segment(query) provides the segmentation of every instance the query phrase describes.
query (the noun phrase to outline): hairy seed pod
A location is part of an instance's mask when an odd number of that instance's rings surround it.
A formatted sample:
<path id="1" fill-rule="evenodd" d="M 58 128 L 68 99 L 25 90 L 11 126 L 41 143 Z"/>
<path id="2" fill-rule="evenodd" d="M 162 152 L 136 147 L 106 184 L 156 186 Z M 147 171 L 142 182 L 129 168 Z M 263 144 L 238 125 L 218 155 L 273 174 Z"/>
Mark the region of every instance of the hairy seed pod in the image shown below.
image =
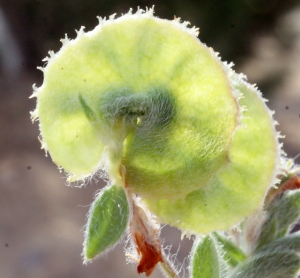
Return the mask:
<path id="1" fill-rule="evenodd" d="M 188 22 L 163 20 L 153 16 L 153 8 L 144 12 L 140 9 L 136 14 L 128 13 L 117 19 L 102 20 L 94 30 L 86 33 L 81 28 L 75 40 L 64 39 L 62 48 L 55 54 L 51 52 L 44 70 L 44 81 L 42 86 L 36 89 L 37 108 L 32 117 L 39 117 L 43 144 L 55 163 L 66 170 L 70 181 L 80 180 L 92 175 L 102 167 L 103 153 L 108 155 L 108 173 L 113 182 L 140 196 L 148 207 L 161 221 L 190 232 L 205 233 L 217 229 L 226 229 L 240 221 L 247 215 L 262 206 L 264 196 L 269 187 L 275 185 L 279 164 L 280 150 L 272 116 L 258 90 L 246 82 L 244 76 L 236 74 L 228 64 L 221 62 L 216 53 L 197 39 L 198 32 L 197 28 L 187 28 Z"/>

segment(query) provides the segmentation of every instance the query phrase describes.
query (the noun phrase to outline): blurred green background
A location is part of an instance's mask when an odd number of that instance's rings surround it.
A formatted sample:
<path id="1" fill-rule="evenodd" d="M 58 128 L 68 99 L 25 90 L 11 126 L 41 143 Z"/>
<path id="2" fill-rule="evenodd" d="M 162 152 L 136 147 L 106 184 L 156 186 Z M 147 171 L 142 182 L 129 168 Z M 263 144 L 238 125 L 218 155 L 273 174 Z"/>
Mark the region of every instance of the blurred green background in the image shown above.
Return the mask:
<path id="1" fill-rule="evenodd" d="M 42 60 L 50 50 L 58 51 L 61 45 L 59 40 L 67 33 L 71 38 L 75 38 L 75 30 L 86 25 L 86 31 L 93 29 L 98 22 L 96 16 L 108 16 L 114 13 L 118 15 L 125 13 L 132 7 L 135 11 L 137 6 L 143 8 L 155 5 L 155 15 L 163 18 L 172 19 L 176 16 L 200 28 L 200 40 L 220 53 L 223 60 L 232 61 L 236 64 L 235 69 L 246 74 L 250 82 L 257 83 L 266 98 L 270 99 L 269 105 L 272 110 L 276 110 L 275 118 L 281 124 L 277 127 L 286 137 L 283 141 L 285 150 L 289 156 L 296 156 L 300 151 L 300 2 L 295 0 L 238 0 L 184 1 L 174 0 L 156 1 L 72 0 L 0 0 L 0 277 L 6 278 L 25 277 L 23 278 L 82 277 L 88 278 L 97 277 L 137 277 L 135 265 L 126 265 L 122 243 L 113 251 L 87 266 L 82 265 L 81 255 L 85 217 L 95 192 L 105 185 L 100 181 L 94 181 L 82 189 L 67 187 L 64 175 L 59 173 L 50 158 L 46 158 L 37 139 L 38 133 L 38 123 L 32 125 L 29 118 L 29 111 L 35 108 L 35 100 L 27 98 L 31 95 L 33 83 L 42 85 L 42 73 L 35 68 L 44 64 Z M 162 231 L 162 237 L 173 254 L 178 252 L 177 259 L 182 262 L 188 254 L 192 241 L 186 239 L 180 242 L 180 231 L 165 226 Z M 187 259 L 182 269 L 182 274 L 186 275 Z M 156 270 L 152 277 L 162 277 Z"/>

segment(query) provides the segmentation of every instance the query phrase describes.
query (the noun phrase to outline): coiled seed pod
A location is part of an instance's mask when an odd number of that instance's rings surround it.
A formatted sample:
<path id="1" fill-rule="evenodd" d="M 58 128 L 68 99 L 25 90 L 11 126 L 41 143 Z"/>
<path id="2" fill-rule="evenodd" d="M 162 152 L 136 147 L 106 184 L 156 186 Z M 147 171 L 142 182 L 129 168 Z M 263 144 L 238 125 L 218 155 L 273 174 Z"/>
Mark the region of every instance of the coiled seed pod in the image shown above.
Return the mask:
<path id="1" fill-rule="evenodd" d="M 243 76 L 235 73 L 228 64 L 222 63 L 216 54 L 197 39 L 197 28 L 187 28 L 188 22 L 163 20 L 153 16 L 153 8 L 144 12 L 140 9 L 135 15 L 130 12 L 115 20 L 113 15 L 109 20 L 101 19 L 99 25 L 92 31 L 84 33 L 82 27 L 75 40 L 64 39 L 62 48 L 55 55 L 52 51 L 44 69 L 44 84 L 34 90 L 37 97 L 37 108 L 32 114 L 33 118 L 39 117 L 43 145 L 50 154 L 54 162 L 68 172 L 70 181 L 81 180 L 92 175 L 102 167 L 103 153 L 108 155 L 108 173 L 113 182 L 140 196 L 148 207 L 161 221 L 189 232 L 204 233 L 217 229 L 227 229 L 261 206 L 267 189 L 275 184 L 279 165 L 280 150 L 272 116 L 258 90 L 246 82 Z"/>

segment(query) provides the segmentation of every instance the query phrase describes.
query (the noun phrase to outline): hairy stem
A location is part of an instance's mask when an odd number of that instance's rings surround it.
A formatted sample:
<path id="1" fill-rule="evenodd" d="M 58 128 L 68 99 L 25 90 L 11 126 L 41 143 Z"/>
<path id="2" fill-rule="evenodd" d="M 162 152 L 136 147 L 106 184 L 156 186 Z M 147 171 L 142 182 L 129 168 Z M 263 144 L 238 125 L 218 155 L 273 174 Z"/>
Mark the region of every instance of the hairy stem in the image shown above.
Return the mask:
<path id="1" fill-rule="evenodd" d="M 175 268 L 173 264 L 172 264 L 162 248 L 162 250 L 163 262 L 161 262 L 159 263 L 160 269 L 167 278 L 179 278 L 179 277 Z"/>

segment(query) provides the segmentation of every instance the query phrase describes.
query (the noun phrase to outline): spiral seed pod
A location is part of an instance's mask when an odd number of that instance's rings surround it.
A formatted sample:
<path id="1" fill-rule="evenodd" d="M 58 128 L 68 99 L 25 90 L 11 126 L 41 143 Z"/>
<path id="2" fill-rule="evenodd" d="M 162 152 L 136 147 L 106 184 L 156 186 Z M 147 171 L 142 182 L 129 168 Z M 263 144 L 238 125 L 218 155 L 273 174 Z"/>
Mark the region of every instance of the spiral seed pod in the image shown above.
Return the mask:
<path id="1" fill-rule="evenodd" d="M 68 172 L 70 181 L 81 180 L 92 175 L 102 167 L 103 153 L 108 155 L 108 174 L 113 182 L 140 196 L 148 207 L 161 221 L 189 232 L 204 233 L 217 229 L 226 229 L 240 221 L 247 215 L 262 206 L 264 196 L 269 187 L 274 185 L 279 167 L 280 147 L 271 114 L 257 89 L 246 82 L 243 76 L 235 73 L 228 64 L 221 62 L 216 53 L 197 39 L 198 32 L 197 28 L 188 28 L 186 22 L 164 20 L 153 16 L 153 8 L 145 12 L 139 9 L 135 15 L 131 11 L 119 18 L 99 19 L 99 25 L 92 31 L 85 33 L 81 27 L 76 39 L 70 40 L 66 37 L 58 54 L 51 52 L 44 69 L 44 84 L 33 93 L 37 98 L 37 108 L 32 114 L 33 119 L 39 118 L 43 145 L 50 154 L 54 162 Z"/>

